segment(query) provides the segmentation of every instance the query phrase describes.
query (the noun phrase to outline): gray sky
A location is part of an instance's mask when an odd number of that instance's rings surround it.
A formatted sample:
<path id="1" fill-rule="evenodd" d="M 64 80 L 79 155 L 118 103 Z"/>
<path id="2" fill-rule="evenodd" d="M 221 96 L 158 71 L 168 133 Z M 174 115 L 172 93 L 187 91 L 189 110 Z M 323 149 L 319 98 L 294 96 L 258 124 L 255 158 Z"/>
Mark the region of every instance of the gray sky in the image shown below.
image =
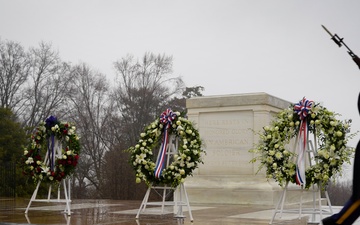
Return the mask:
<path id="1" fill-rule="evenodd" d="M 204 95 L 215 95 L 264 92 L 292 102 L 297 102 L 303 97 L 322 103 L 327 109 L 343 114 L 342 119 L 353 118 L 353 131 L 360 130 L 360 118 L 356 107 L 357 97 L 360 90 L 360 71 L 347 53 L 344 47 L 340 48 L 330 40 L 330 36 L 320 27 L 322 23 L 333 33 L 337 33 L 354 52 L 360 54 L 360 1 L 356 0 L 341 1 L 337 0 L 306 0 L 302 1 L 284 0 L 189 0 L 176 1 L 166 0 L 104 0 L 100 1 L 86 0 L 0 0 L 0 39 L 20 42 L 24 47 L 37 46 L 40 41 L 51 42 L 54 48 L 58 50 L 63 60 L 75 63 L 84 62 L 108 76 L 110 82 L 114 79 L 113 62 L 129 54 L 140 57 L 149 52 L 171 55 L 174 59 L 174 74 L 182 76 L 187 86 L 201 85 L 205 88 Z M 350 143 L 354 145 L 358 142 L 358 136 Z"/>

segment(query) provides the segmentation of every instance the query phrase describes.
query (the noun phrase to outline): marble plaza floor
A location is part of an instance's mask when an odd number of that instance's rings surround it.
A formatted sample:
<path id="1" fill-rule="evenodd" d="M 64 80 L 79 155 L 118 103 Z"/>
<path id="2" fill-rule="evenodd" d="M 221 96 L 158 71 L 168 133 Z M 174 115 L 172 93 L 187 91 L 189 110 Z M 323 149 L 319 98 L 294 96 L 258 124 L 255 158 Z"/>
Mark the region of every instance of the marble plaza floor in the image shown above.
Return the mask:
<path id="1" fill-rule="evenodd" d="M 105 200 L 73 200 L 71 204 L 71 216 L 67 216 L 64 210 L 66 207 L 65 203 L 53 203 L 33 202 L 27 214 L 25 214 L 25 211 L 30 199 L 0 199 L 0 225 L 30 224 L 64 224 L 87 225 L 93 224 L 104 225 L 113 225 L 117 224 L 124 225 L 225 225 L 261 225 L 269 224 L 274 212 L 274 208 L 267 206 L 233 205 L 211 204 L 190 204 L 193 221 L 190 220 L 190 214 L 184 205 L 181 218 L 176 218 L 172 206 L 166 206 L 162 214 L 160 206 L 148 206 L 146 211 L 140 213 L 139 220 L 135 218 L 138 212 L 141 202 L 137 201 Z M 319 218 L 311 219 L 311 215 L 303 215 L 299 218 L 299 213 L 284 213 L 280 219 L 278 214 L 272 224 L 283 225 L 318 224 Z M 335 211 L 339 209 L 335 206 Z M 316 222 L 308 222 L 309 220 Z"/>

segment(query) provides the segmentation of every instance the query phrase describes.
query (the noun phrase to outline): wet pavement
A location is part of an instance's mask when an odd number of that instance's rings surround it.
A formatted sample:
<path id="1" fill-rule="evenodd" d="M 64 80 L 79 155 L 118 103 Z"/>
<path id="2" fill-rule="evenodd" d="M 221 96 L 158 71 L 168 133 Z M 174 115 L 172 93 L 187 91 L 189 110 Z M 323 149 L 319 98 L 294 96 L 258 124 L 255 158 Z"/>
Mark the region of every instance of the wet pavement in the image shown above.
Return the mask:
<path id="1" fill-rule="evenodd" d="M 65 203 L 33 202 L 26 215 L 25 211 L 30 199 L 0 199 L 0 225 L 27 224 L 64 224 L 87 225 L 93 224 L 110 225 L 118 224 L 123 225 L 226 225 L 262 225 L 269 224 L 274 213 L 274 208 L 269 206 L 206 204 L 190 204 L 192 220 L 186 206 L 182 206 L 182 210 L 174 212 L 173 206 L 165 206 L 162 212 L 161 206 L 147 206 L 146 210 L 141 212 L 138 219 L 135 219 L 142 201 L 101 200 L 72 200 L 70 217 L 64 211 L 66 207 Z M 319 224 L 318 223 L 309 223 L 310 215 L 302 215 L 299 219 L 299 213 L 283 213 L 280 219 L 278 214 L 272 224 L 281 225 Z M 311 221 L 319 221 L 318 217 Z"/>

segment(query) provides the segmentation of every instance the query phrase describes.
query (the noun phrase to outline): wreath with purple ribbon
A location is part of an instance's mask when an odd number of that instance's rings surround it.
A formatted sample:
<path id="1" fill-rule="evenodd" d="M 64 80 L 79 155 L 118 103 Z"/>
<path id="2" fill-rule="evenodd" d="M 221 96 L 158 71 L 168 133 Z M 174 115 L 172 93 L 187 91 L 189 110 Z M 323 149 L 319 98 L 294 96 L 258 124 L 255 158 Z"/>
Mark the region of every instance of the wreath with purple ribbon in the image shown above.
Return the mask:
<path id="1" fill-rule="evenodd" d="M 34 132 L 31 136 L 30 144 L 24 149 L 24 153 L 21 159 L 23 174 L 30 177 L 35 182 L 40 181 L 54 183 L 59 183 L 62 179 L 66 178 L 73 173 L 78 162 L 80 151 L 79 137 L 75 133 L 75 127 L 72 123 L 58 121 L 56 117 L 50 116 L 36 128 Z"/>
<path id="2" fill-rule="evenodd" d="M 178 112 L 168 109 L 162 113 L 160 117 L 144 128 L 144 132 L 140 134 L 140 138 L 136 145 L 129 148 L 131 164 L 136 173 L 136 183 L 140 183 L 142 179 L 147 185 L 151 186 L 164 185 L 175 187 L 182 183 L 187 176 L 192 175 L 194 169 L 198 167 L 199 163 L 203 163 L 202 156 L 204 152 L 198 130 L 194 128 L 191 122 Z M 178 145 L 177 152 L 168 159 L 167 160 L 166 150 L 169 144 L 169 136 L 174 135 L 178 140 Z M 157 157 L 152 152 L 159 148 Z M 169 159 L 169 163 L 165 162 Z"/>
<path id="3" fill-rule="evenodd" d="M 354 149 L 347 146 L 348 140 L 352 138 L 356 134 L 350 134 L 350 128 L 351 120 L 340 121 L 336 118 L 339 114 L 332 112 L 320 105 L 304 98 L 298 103 L 294 104 L 278 113 L 270 125 L 264 127 L 262 132 L 259 133 L 260 140 L 256 148 L 249 151 L 258 155 L 250 161 L 253 162 L 260 161 L 259 170 L 265 167 L 267 178 L 272 178 L 282 187 L 288 182 L 299 184 L 309 188 L 313 184 L 320 183 L 326 184 L 332 176 L 342 171 L 342 166 L 345 162 L 350 163 L 350 159 L 354 151 Z M 313 147 L 317 146 L 315 153 L 312 157 L 312 166 L 308 163 L 302 174 L 299 163 L 296 159 L 308 157 L 292 150 L 294 144 L 289 141 L 297 139 L 303 147 L 308 144 L 310 136 L 314 137 L 312 141 Z"/>

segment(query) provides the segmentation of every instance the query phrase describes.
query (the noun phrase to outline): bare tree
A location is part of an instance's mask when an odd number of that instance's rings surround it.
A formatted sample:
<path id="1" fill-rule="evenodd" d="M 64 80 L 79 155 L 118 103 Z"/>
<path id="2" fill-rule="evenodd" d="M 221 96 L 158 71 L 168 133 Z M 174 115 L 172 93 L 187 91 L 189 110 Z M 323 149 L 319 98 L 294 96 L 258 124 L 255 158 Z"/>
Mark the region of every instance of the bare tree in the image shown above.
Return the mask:
<path id="1" fill-rule="evenodd" d="M 137 140 L 139 134 L 147 123 L 153 120 L 165 110 L 162 106 L 174 96 L 181 94 L 184 84 L 180 77 L 171 77 L 172 73 L 172 57 L 161 55 L 157 55 L 150 53 L 146 53 L 141 60 L 135 61 L 133 57 L 129 55 L 114 63 L 117 74 L 117 85 L 114 92 L 113 100 L 118 108 L 119 113 L 121 114 L 124 131 L 127 135 L 127 143 L 130 145 L 134 144 Z"/>
<path id="2" fill-rule="evenodd" d="M 76 177 L 79 181 L 79 184 L 83 184 L 90 183 L 95 190 L 96 196 L 90 196 L 93 197 L 102 197 L 103 183 L 103 173 L 102 169 L 104 162 L 104 156 L 108 149 L 109 144 L 108 141 L 111 138 L 105 138 L 107 131 L 109 122 L 111 119 L 111 110 L 109 107 L 108 88 L 108 84 L 104 76 L 90 69 L 90 67 L 85 64 L 80 64 L 82 65 L 75 66 L 72 71 L 73 81 L 72 80 L 73 91 L 71 94 L 71 102 L 73 111 L 71 113 L 72 120 L 75 121 L 78 131 L 81 137 L 81 161 L 78 166 Z"/>
<path id="3" fill-rule="evenodd" d="M 106 155 L 104 168 L 108 193 L 108 197 L 122 199 L 142 199 L 146 189 L 146 184 L 136 184 L 133 170 L 129 163 L 129 153 L 124 150 L 136 143 L 143 128 L 161 114 L 167 108 L 164 108 L 172 98 L 182 93 L 183 89 L 183 80 L 179 77 L 172 77 L 172 58 L 164 55 L 158 55 L 146 53 L 141 60 L 136 60 L 130 55 L 114 63 L 117 74 L 117 80 L 112 99 L 113 104 L 116 108 L 117 116 L 117 123 L 112 124 L 116 126 L 111 129 L 117 138 Z"/>
<path id="4" fill-rule="evenodd" d="M 60 118 L 66 113 L 67 98 L 67 94 L 69 91 L 69 85 L 71 80 L 70 73 L 70 67 L 60 59 L 58 52 L 53 50 L 51 44 L 40 43 L 38 48 L 31 48 L 29 53 L 30 59 L 30 73 L 26 88 L 24 92 L 25 101 L 21 112 L 24 125 L 28 127 L 34 127 L 41 121 L 52 115 L 56 116 Z"/>
<path id="5" fill-rule="evenodd" d="M 11 108 L 15 114 L 17 113 L 13 110 L 17 107 L 19 107 L 22 100 L 21 89 L 22 85 L 26 82 L 28 75 L 30 67 L 29 61 L 27 55 L 22 46 L 18 43 L 12 41 L 8 41 L 2 42 L 0 39 L 0 107 L 5 108 Z"/>

